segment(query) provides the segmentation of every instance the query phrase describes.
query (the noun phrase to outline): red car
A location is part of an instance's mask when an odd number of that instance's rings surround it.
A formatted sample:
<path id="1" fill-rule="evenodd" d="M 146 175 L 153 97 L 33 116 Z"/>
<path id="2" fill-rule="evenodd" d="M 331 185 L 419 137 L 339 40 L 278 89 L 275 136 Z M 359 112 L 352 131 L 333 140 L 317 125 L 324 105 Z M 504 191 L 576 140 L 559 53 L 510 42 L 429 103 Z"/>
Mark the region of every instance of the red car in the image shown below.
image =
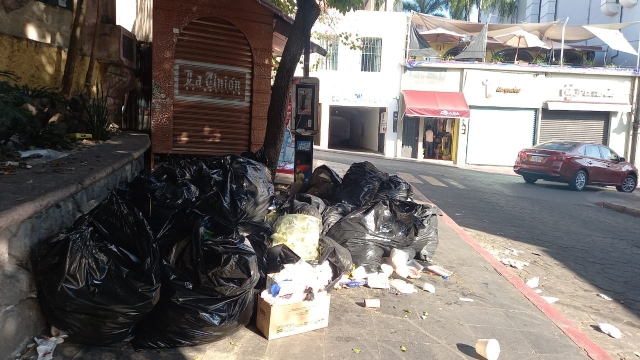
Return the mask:
<path id="1" fill-rule="evenodd" d="M 638 179 L 638 171 L 636 167 L 626 161 L 609 148 L 599 144 L 565 141 L 550 141 L 519 152 L 514 167 L 515 173 L 522 176 L 526 182 L 532 184 L 540 179 L 551 181 L 568 183 L 573 190 L 582 191 L 586 185 L 595 185 L 616 186 L 617 190 L 621 192 L 631 193 L 635 190 Z"/>

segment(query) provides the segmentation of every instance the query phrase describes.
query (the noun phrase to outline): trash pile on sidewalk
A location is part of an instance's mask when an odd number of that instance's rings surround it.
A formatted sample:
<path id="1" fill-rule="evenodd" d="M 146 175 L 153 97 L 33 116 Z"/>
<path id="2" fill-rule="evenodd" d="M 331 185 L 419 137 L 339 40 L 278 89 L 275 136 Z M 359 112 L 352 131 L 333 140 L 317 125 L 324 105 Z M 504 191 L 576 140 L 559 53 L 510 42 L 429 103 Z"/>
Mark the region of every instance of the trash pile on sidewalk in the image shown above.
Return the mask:
<path id="1" fill-rule="evenodd" d="M 336 288 L 368 285 L 373 288 L 394 289 L 403 293 L 416 292 L 413 281 L 428 269 L 443 276 L 452 275 L 445 270 L 431 264 L 438 242 L 437 207 L 412 201 L 411 186 L 401 178 L 384 173 L 368 162 L 353 163 L 343 180 L 327 166 L 317 167 L 306 190 L 286 197 L 276 197 L 269 172 L 254 154 L 251 158 L 232 155 L 206 158 L 173 157 L 149 173 L 143 173 L 127 185 L 113 192 L 93 210 L 80 218 L 65 232 L 38 245 L 33 252 L 32 263 L 42 310 L 49 324 L 77 343 L 100 347 L 130 340 L 135 348 L 168 348 L 205 344 L 223 339 L 249 323 L 255 313 L 258 328 L 269 340 L 328 326 L 330 291 Z M 435 292 L 433 286 L 424 283 L 424 290 Z"/>

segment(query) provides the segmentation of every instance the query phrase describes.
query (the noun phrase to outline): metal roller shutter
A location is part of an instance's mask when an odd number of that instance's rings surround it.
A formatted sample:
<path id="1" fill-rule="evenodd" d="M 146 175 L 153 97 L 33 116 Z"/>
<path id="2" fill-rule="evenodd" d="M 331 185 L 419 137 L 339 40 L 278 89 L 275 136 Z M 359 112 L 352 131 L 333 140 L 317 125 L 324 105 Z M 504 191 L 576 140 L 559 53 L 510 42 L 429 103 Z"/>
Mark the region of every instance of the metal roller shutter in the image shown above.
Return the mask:
<path id="1" fill-rule="evenodd" d="M 542 143 L 554 140 L 560 140 L 589 142 L 603 144 L 607 143 L 610 112 L 557 111 L 543 110 L 541 117 L 539 138 L 537 143 Z"/>
<path id="2" fill-rule="evenodd" d="M 180 31 L 175 47 L 173 123 L 173 149 L 177 152 L 212 154 L 240 153 L 250 150 L 252 73 L 253 65 L 251 48 L 243 33 L 233 25 L 225 20 L 214 18 L 202 18 L 193 21 Z"/>
<path id="3" fill-rule="evenodd" d="M 536 110 L 526 109 L 471 108 L 467 145 L 467 163 L 475 165 L 486 165 L 509 166 L 513 165 L 519 151 L 533 145 L 535 132 Z"/>

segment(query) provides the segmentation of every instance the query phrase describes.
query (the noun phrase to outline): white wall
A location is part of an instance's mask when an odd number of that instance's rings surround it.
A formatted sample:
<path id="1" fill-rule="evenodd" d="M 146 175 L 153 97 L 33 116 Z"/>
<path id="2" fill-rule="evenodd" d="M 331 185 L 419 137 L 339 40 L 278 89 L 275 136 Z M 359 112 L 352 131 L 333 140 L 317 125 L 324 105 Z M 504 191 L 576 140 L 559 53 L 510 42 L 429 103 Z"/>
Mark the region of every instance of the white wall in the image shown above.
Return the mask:
<path id="1" fill-rule="evenodd" d="M 630 119 L 631 117 L 629 113 L 612 112 L 610 120 L 610 129 L 608 142 L 608 146 L 618 153 L 621 156 L 629 158 L 628 149 L 630 145 L 631 122 Z"/>
<path id="2" fill-rule="evenodd" d="M 335 105 L 339 106 L 368 107 L 377 112 L 380 107 L 388 108 L 388 129 L 386 137 L 385 155 L 392 157 L 396 155 L 394 144 L 397 136 L 393 131 L 393 111 L 397 111 L 397 101 L 400 91 L 400 85 L 405 55 L 406 32 L 409 14 L 401 12 L 367 11 L 348 12 L 333 28 L 317 23 L 313 30 L 324 33 L 351 33 L 353 37 L 382 37 L 381 66 L 381 72 L 361 72 L 361 49 L 353 50 L 341 42 L 338 51 L 338 70 L 312 70 L 310 75 L 320 79 L 320 100 L 323 105 L 320 146 L 325 149 L 328 145 L 329 106 Z M 375 147 L 371 150 L 377 150 L 377 135 L 379 131 L 377 116 L 376 121 L 366 123 L 375 134 Z M 315 64 L 316 54 L 311 58 L 311 64 Z"/>

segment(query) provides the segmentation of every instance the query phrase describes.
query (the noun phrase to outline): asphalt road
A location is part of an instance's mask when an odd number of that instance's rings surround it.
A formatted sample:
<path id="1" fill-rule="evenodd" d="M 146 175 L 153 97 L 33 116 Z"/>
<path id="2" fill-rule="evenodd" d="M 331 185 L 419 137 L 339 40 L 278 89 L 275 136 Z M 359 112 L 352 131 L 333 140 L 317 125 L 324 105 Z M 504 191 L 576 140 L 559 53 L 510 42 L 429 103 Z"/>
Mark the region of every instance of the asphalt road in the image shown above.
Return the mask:
<path id="1" fill-rule="evenodd" d="M 550 258 L 546 270 L 550 282 L 555 281 L 558 293 L 578 283 L 589 284 L 615 299 L 617 304 L 626 308 L 619 321 L 630 321 L 634 328 L 639 329 L 640 307 L 640 219 L 601 208 L 593 204 L 598 201 L 630 200 L 640 202 L 639 194 L 621 194 L 610 188 L 590 187 L 581 192 L 570 191 L 566 185 L 542 182 L 534 185 L 526 184 L 521 177 L 467 170 L 446 166 L 386 159 L 355 154 L 351 155 L 316 151 L 315 159 L 347 164 L 367 160 L 382 170 L 391 173 L 400 173 L 427 197 L 436 204 L 460 225 L 481 239 L 505 239 L 516 247 L 528 249 L 541 249 L 545 257 Z M 583 286 L 574 289 L 576 299 L 587 289 Z M 589 293 L 586 301 L 590 302 L 593 295 Z"/>

